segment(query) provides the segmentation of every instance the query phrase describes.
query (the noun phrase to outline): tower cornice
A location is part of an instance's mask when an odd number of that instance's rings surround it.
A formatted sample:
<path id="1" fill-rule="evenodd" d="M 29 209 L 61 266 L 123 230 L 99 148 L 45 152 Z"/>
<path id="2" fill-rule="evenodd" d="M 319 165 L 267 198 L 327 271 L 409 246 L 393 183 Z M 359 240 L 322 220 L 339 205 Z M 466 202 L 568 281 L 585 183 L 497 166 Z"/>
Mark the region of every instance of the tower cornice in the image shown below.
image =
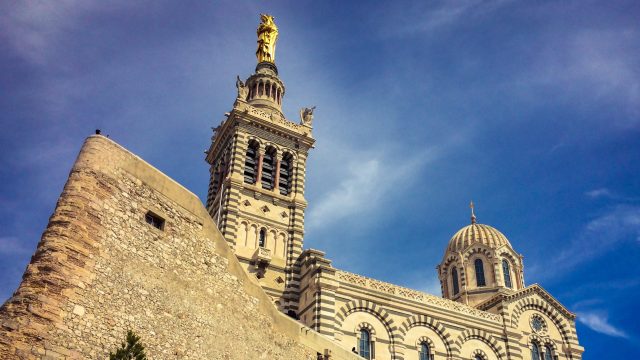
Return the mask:
<path id="1" fill-rule="evenodd" d="M 292 138 L 298 139 L 303 143 L 308 144 L 307 148 L 311 148 L 316 140 L 311 136 L 312 128 L 309 126 L 295 123 L 287 119 L 276 112 L 270 112 L 253 106 L 242 100 L 237 99 L 231 114 L 240 121 L 245 121 L 249 120 L 267 127 L 275 133 L 281 133 L 289 136 Z"/>

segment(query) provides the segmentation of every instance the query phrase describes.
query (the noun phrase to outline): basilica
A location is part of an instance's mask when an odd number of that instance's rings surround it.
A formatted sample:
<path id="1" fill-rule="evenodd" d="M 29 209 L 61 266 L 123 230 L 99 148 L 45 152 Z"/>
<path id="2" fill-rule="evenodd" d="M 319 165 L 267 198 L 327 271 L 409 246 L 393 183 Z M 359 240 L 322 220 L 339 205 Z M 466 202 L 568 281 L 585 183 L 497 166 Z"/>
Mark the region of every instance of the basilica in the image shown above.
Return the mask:
<path id="1" fill-rule="evenodd" d="M 206 208 L 247 272 L 254 275 L 280 311 L 289 314 L 319 333 L 332 339 L 366 359 L 471 359 L 476 360 L 503 359 L 580 359 L 583 349 L 578 342 L 575 326 L 575 316 L 538 284 L 526 285 L 524 279 L 523 256 L 514 249 L 506 236 L 494 227 L 478 223 L 472 212 L 470 224 L 457 231 L 450 240 L 437 267 L 442 296 L 432 295 L 337 269 L 322 251 L 304 248 L 304 216 L 307 203 L 304 196 L 306 160 L 313 145 L 313 108 L 301 108 L 299 121 L 292 121 L 281 111 L 286 89 L 275 64 L 275 44 L 278 32 L 272 17 L 263 14 L 258 34 L 257 66 L 254 73 L 245 80 L 237 79 L 238 92 L 232 109 L 215 131 L 206 157 L 211 174 Z"/>
<path id="2" fill-rule="evenodd" d="M 237 95 L 231 109 L 215 127 L 205 159 L 211 172 L 206 202 L 98 130 L 84 141 L 61 194 L 18 288 L 0 308 L 0 359 L 106 359 L 130 333 L 136 333 L 150 359 L 228 359 L 337 360 L 581 360 L 584 349 L 578 342 L 574 315 L 538 284 L 525 284 L 523 258 L 499 229 L 478 222 L 472 208 L 470 223 L 453 234 L 436 269 L 442 294 L 430 294 L 341 270 L 321 251 L 304 247 L 305 188 L 306 164 L 314 145 L 314 107 L 302 108 L 294 121 L 281 111 L 286 92 L 274 59 L 278 30 L 272 16 L 260 15 L 255 72 L 246 79 L 236 78 Z"/>

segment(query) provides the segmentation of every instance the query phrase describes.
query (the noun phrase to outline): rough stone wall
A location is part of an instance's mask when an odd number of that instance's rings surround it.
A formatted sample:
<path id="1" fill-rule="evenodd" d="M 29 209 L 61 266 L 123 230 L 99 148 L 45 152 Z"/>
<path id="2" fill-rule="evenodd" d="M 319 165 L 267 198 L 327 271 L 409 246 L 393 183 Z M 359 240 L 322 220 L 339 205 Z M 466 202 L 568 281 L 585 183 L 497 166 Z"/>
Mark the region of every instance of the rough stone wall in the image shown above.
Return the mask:
<path id="1" fill-rule="evenodd" d="M 150 359 L 316 359 L 316 352 L 332 351 L 334 359 L 357 358 L 332 342 L 278 312 L 255 280 L 245 273 L 197 197 L 137 157 L 102 136 L 93 136 L 87 139 L 19 288 L 0 309 L 0 359 L 44 358 L 49 359 L 106 358 L 109 352 L 115 350 L 130 328 L 140 336 Z M 148 210 L 165 219 L 164 229 L 160 230 L 144 222 Z"/>

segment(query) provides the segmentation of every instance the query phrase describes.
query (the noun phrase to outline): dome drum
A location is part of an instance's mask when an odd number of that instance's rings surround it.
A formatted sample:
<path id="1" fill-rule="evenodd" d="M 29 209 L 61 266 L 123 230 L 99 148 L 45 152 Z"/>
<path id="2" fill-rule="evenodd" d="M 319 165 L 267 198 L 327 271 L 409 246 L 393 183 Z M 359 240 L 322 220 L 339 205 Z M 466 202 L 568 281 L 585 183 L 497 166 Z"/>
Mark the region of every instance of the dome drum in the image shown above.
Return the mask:
<path id="1" fill-rule="evenodd" d="M 472 223 L 456 232 L 450 240 L 441 263 L 438 267 L 439 276 L 444 297 L 473 306 L 482 302 L 500 292 L 510 292 L 524 287 L 522 272 L 522 257 L 514 251 L 507 237 L 496 229 L 490 226 L 476 223 L 472 216 Z"/>

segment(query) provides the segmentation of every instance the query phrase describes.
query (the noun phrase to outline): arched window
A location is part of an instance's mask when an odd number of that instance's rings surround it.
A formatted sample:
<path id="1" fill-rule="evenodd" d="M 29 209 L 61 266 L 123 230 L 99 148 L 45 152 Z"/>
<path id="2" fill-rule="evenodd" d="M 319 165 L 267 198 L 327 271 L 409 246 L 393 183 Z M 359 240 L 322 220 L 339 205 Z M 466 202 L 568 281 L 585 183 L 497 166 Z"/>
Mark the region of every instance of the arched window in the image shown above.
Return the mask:
<path id="1" fill-rule="evenodd" d="M 361 329 L 360 332 L 359 353 L 360 356 L 366 359 L 370 359 L 371 349 L 371 344 L 369 331 L 365 329 Z"/>
<path id="2" fill-rule="evenodd" d="M 479 258 L 474 261 L 476 275 L 476 279 L 477 285 L 479 287 L 485 286 L 486 284 L 484 273 L 483 261 Z"/>
<path id="3" fill-rule="evenodd" d="M 256 182 L 257 158 L 257 151 L 258 145 L 256 141 L 250 142 L 246 153 L 244 173 L 244 182 L 247 183 L 252 184 Z"/>
<path id="4" fill-rule="evenodd" d="M 504 277 L 505 286 L 509 288 L 513 287 L 512 286 L 510 270 L 509 262 L 505 259 L 503 259 L 502 262 L 502 266 Z"/>
<path id="5" fill-rule="evenodd" d="M 419 360 L 430 360 L 430 351 L 429 346 L 426 342 L 422 342 L 420 345 Z"/>
<path id="6" fill-rule="evenodd" d="M 481 355 L 475 355 L 474 360 L 484 360 Z"/>
<path id="7" fill-rule="evenodd" d="M 266 239 L 266 230 L 263 228 L 262 228 L 259 233 L 259 241 L 258 243 L 259 247 L 265 247 Z"/>
<path id="8" fill-rule="evenodd" d="M 261 180 L 263 189 L 269 189 L 269 190 L 273 189 L 274 185 L 275 165 L 274 167 L 275 155 L 275 148 L 268 148 L 263 158 Z"/>
<path id="9" fill-rule="evenodd" d="M 452 270 L 452 277 L 453 295 L 454 295 L 458 294 L 459 290 L 458 277 L 457 269 L 454 267 Z"/>
<path id="10" fill-rule="evenodd" d="M 531 360 L 541 360 L 539 347 L 537 343 L 533 343 L 531 355 Z"/>
<path id="11" fill-rule="evenodd" d="M 545 349 L 544 360 L 553 360 L 552 351 L 552 350 L 551 346 L 547 345 L 546 344 Z"/>
<path id="12" fill-rule="evenodd" d="M 284 195 L 288 195 L 290 191 L 291 185 L 291 179 L 292 157 L 290 153 L 285 153 L 281 161 L 280 166 L 279 184 L 278 185 L 280 194 Z"/>

